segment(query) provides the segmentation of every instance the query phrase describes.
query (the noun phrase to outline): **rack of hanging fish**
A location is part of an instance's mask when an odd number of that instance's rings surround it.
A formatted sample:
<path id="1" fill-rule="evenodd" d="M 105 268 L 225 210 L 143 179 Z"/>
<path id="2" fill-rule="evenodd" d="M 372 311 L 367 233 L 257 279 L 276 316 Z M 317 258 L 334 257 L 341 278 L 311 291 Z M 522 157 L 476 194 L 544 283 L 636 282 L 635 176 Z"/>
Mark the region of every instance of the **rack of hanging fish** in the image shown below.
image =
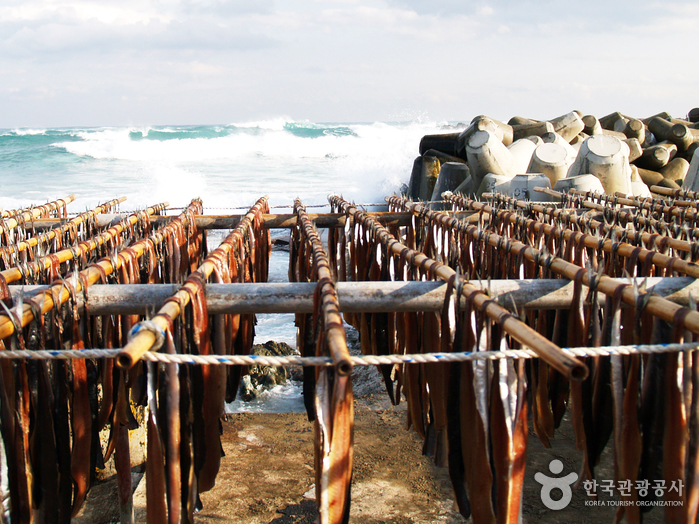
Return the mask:
<path id="1" fill-rule="evenodd" d="M 691 291 L 671 300 L 672 290 L 690 289 L 697 275 L 697 203 L 685 194 L 672 193 L 661 199 L 598 195 L 577 191 L 566 194 L 539 188 L 563 201 L 561 205 L 524 201 L 500 194 L 489 194 L 487 203 L 448 193 L 442 195 L 455 212 L 471 211 L 467 220 L 397 196 L 386 198 L 391 212 L 410 212 L 414 219 L 406 226 L 385 228 L 366 213 L 338 197 L 330 197 L 335 210 L 347 213 L 347 226 L 336 235 L 338 278 L 349 280 L 442 280 L 448 282 L 443 311 L 345 316 L 361 332 L 363 352 L 416 354 L 436 351 L 486 354 L 527 348 L 541 358 L 467 361 L 432 365 L 401 365 L 382 369 L 390 397 L 398 403 L 402 394 L 408 403 L 408 423 L 424 440 L 424 452 L 448 468 L 459 510 L 477 522 L 518 522 L 521 505 L 530 412 L 536 437 L 548 448 L 568 409 L 583 463 L 578 482 L 591 480 L 606 446 L 614 448 L 614 471 L 618 480 L 684 485 L 682 493 L 665 491 L 665 519 L 669 522 L 695 522 L 699 500 L 699 358 L 692 343 L 699 332 L 699 314 Z M 529 295 L 518 307 L 497 294 L 497 284 L 511 278 L 528 285 Z M 619 506 L 617 518 L 639 523 L 648 506 L 638 503 L 641 497 L 633 490 L 621 499 L 632 503 Z M 547 301 L 533 284 L 559 281 L 569 289 L 564 300 Z M 660 348 L 679 343 L 674 352 L 655 352 Z M 655 500 L 652 491 L 644 500 Z M 581 348 L 576 352 L 559 348 Z"/>
<path id="2" fill-rule="evenodd" d="M 699 322 L 695 303 L 698 213 L 695 193 L 657 188 L 655 199 L 574 192 L 543 190 L 562 204 L 529 202 L 493 193 L 482 202 L 447 193 L 448 212 L 398 197 L 387 198 L 389 212 L 368 212 L 336 195 L 329 198 L 332 213 L 309 214 L 299 199 L 290 215 L 271 215 L 266 197 L 257 201 L 245 215 L 203 215 L 202 201 L 194 199 L 178 216 L 166 215 L 167 202 L 132 213 L 116 212 L 123 197 L 72 217 L 65 210 L 73 196 L 45 205 L 9 212 L 0 217 L 0 341 L 0 402 L 0 523 L 67 522 L 80 511 L 98 470 L 113 456 L 117 473 L 121 522 L 133 522 L 129 432 L 141 423 L 147 430 L 146 490 L 148 522 L 192 522 L 201 493 L 213 488 L 221 462 L 221 421 L 225 403 L 234 399 L 247 364 L 304 365 L 304 403 L 315 434 L 316 497 L 322 523 L 348 522 L 353 454 L 353 400 L 351 374 L 353 365 L 377 365 L 392 403 L 407 402 L 407 423 L 424 441 L 423 452 L 448 469 L 459 511 L 476 523 L 519 520 L 530 418 L 536 436 L 547 447 L 569 411 L 583 464 L 578 481 L 592 480 L 604 448 L 613 446 L 616 477 L 630 481 L 682 482 L 683 492 L 666 491 L 666 521 L 694 521 L 699 501 L 699 363 L 695 353 Z M 295 312 L 299 357 L 250 356 L 256 313 Z M 271 247 L 269 229 L 290 228 L 289 283 L 266 283 Z M 345 333 L 346 323 L 359 331 L 362 356 L 349 355 Z M 219 246 L 208 253 L 206 228 L 231 230 Z M 618 516 L 639 523 L 646 505 L 620 505 Z M 643 500 L 633 489 L 627 501 L 655 500 L 653 488 Z M 328 229 L 325 246 L 316 228 Z"/>
<path id="3" fill-rule="evenodd" d="M 133 522 L 129 431 L 139 426 L 133 411 L 139 406 L 148 406 L 148 522 L 191 522 L 199 493 L 212 487 L 221 456 L 220 423 L 224 403 L 237 388 L 242 367 L 198 366 L 141 362 L 143 351 L 232 354 L 249 352 L 253 336 L 253 314 L 208 316 L 203 291 L 206 282 L 253 282 L 266 280 L 269 248 L 268 231 L 261 229 L 261 215 L 269 210 L 265 199 L 260 199 L 217 250 L 207 255 L 205 232 L 196 226 L 195 217 L 202 215 L 202 202 L 194 199 L 178 216 L 158 217 L 168 206 L 167 202 L 131 213 L 113 214 L 124 198 L 119 198 L 69 218 L 64 206 L 75 197 L 3 214 L 1 221 L 0 336 L 4 356 L 18 351 L 23 358 L 0 358 L 0 523 L 67 522 L 80 511 L 98 470 L 113 455 L 117 472 L 121 522 Z M 148 315 L 124 314 L 90 315 L 88 300 L 91 286 L 154 285 L 171 282 L 178 289 L 159 309 Z M 110 351 L 121 358 L 99 358 Z M 54 224 L 49 230 L 39 227 L 40 222 Z M 99 438 L 102 430 L 109 432 L 106 441 Z M 80 356 L 64 358 L 67 351 Z"/>

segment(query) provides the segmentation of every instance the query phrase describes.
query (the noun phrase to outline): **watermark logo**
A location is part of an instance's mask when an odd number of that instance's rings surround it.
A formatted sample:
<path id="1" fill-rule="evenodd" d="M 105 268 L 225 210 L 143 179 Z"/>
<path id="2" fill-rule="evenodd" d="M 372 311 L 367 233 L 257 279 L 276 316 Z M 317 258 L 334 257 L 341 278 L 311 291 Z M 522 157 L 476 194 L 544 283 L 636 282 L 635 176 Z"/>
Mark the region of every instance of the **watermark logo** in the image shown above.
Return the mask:
<path id="1" fill-rule="evenodd" d="M 571 486 L 578 478 L 578 474 L 574 472 L 562 477 L 551 477 L 538 471 L 534 476 L 536 481 L 542 484 L 541 493 L 541 498 L 544 505 L 551 510 L 561 510 L 568 506 L 572 499 L 572 490 Z M 556 475 L 560 474 L 563 469 L 563 464 L 559 459 L 555 459 L 550 462 L 549 467 L 550 472 Z M 561 491 L 562 495 L 560 499 L 556 500 L 552 498 L 551 493 L 556 488 Z"/>

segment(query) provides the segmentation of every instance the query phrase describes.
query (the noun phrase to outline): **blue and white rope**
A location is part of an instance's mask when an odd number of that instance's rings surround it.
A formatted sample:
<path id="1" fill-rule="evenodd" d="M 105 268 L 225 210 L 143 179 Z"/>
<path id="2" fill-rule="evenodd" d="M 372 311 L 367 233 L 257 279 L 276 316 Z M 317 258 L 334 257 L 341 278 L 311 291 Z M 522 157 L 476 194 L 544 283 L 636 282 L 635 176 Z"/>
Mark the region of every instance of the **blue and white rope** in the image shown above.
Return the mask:
<path id="1" fill-rule="evenodd" d="M 304 366 L 333 366 L 332 360 L 327 357 L 275 356 L 247 355 L 212 355 L 168 354 L 156 352 L 147 352 L 142 358 L 148 361 L 183 364 L 227 365 Z M 515 350 L 444 353 L 432 353 L 405 355 L 373 355 L 351 356 L 352 365 L 361 366 L 387 364 L 402 364 L 441 363 L 486 360 L 537 358 L 536 352 L 528 349 Z M 699 350 L 699 343 L 687 343 L 683 344 L 668 344 L 613 346 L 594 348 L 589 347 L 563 348 L 563 351 L 574 357 L 603 356 L 678 352 Z M 122 351 L 119 349 L 87 349 L 83 350 L 10 350 L 0 351 L 0 358 L 44 360 L 49 359 L 79 359 L 114 358 Z"/>

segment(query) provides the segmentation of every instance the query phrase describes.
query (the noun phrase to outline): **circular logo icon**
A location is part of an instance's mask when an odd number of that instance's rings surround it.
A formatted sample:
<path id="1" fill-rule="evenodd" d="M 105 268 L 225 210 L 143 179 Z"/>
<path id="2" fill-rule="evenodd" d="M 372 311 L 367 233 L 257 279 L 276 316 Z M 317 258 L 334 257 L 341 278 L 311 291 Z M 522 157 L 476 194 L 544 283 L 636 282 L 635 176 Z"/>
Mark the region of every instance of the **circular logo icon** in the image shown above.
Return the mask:
<path id="1" fill-rule="evenodd" d="M 533 478 L 542 485 L 541 492 L 541 498 L 543 503 L 547 508 L 558 511 L 563 509 L 570 504 L 572 497 L 572 493 L 571 484 L 575 482 L 578 478 L 578 474 L 574 472 L 562 477 L 550 477 L 538 471 Z M 550 462 L 549 467 L 550 472 L 556 475 L 560 474 L 563 470 L 563 464 L 559 459 L 555 459 Z M 553 499 L 551 495 L 552 490 L 558 488 L 562 494 L 561 498 L 557 500 Z"/>

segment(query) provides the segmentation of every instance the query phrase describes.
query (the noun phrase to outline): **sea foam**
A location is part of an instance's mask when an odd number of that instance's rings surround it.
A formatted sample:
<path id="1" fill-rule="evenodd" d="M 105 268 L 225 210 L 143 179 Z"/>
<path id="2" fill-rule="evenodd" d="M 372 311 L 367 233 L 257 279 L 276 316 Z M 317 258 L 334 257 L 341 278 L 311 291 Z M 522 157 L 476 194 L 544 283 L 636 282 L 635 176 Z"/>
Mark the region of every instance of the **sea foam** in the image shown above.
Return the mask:
<path id="1" fill-rule="evenodd" d="M 0 206 L 35 203 L 37 187 L 45 192 L 45 201 L 71 192 L 79 195 L 74 208 L 86 209 L 116 196 L 127 196 L 126 210 L 168 200 L 172 206 L 185 206 L 192 197 L 202 197 L 206 209 L 219 211 L 252 204 L 260 195 L 269 194 L 271 205 L 290 205 L 298 195 L 307 204 L 327 203 L 327 194 L 338 193 L 358 203 L 374 202 L 395 191 L 408 180 L 421 135 L 440 132 L 440 124 L 427 122 L 390 123 L 330 123 L 298 122 L 282 117 L 262 121 L 214 126 L 141 126 L 114 128 L 86 128 L 6 131 L 14 135 L 0 138 L 0 163 L 6 176 L 0 183 Z"/>

